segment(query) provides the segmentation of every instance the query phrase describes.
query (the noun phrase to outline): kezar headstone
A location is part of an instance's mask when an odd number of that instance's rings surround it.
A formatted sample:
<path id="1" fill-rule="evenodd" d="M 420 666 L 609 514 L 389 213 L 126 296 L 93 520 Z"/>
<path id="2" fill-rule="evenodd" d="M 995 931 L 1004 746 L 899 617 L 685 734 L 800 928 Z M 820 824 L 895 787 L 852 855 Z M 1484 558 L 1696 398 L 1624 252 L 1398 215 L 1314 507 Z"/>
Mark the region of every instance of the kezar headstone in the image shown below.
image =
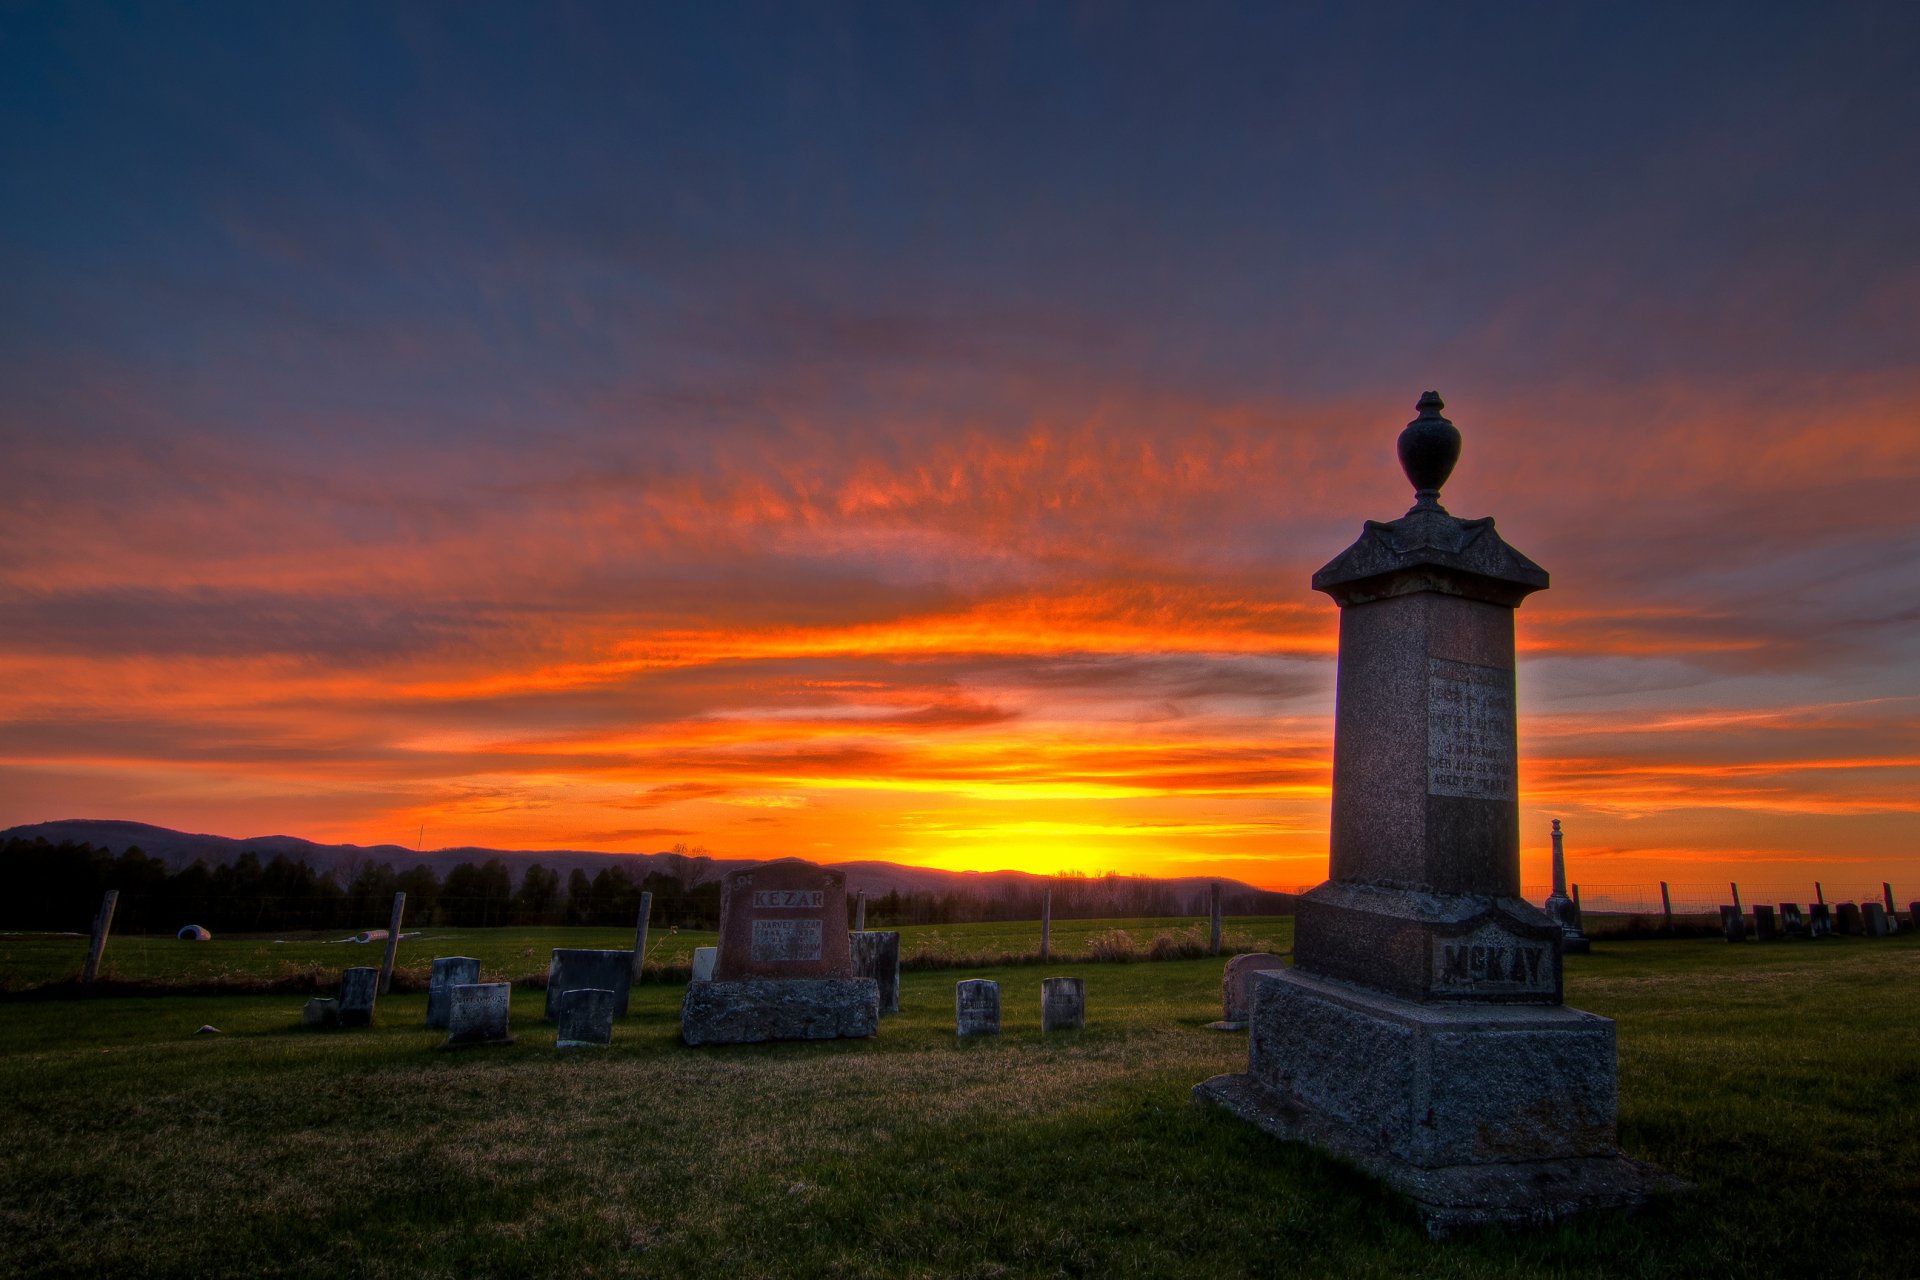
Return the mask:
<path id="1" fill-rule="evenodd" d="M 556 1021 L 558 1000 L 567 991 L 578 989 L 600 989 L 614 991 L 616 1016 L 627 1016 L 633 953 L 628 950 L 554 949 L 551 956 L 544 1018 L 548 1021 Z"/>
<path id="2" fill-rule="evenodd" d="M 1746 941 L 1746 927 L 1744 915 L 1738 906 L 1722 905 L 1719 909 L 1725 941 L 1735 943 Z"/>
<path id="3" fill-rule="evenodd" d="M 684 1043 L 697 1045 L 872 1036 L 878 1028 L 879 983 L 854 973 L 849 937 L 844 874 L 798 859 L 782 859 L 731 872 L 723 878 L 718 951 L 711 981 L 689 983 L 682 1005 L 681 1032 Z"/>
<path id="4" fill-rule="evenodd" d="M 878 987 L 879 1011 L 882 1015 L 899 1013 L 899 933 L 895 931 L 854 931 L 850 936 L 850 946 L 855 977 L 874 978 Z"/>
<path id="5" fill-rule="evenodd" d="M 449 988 L 448 1037 L 443 1047 L 458 1047 L 467 1045 L 511 1043 L 509 1031 L 510 984 L 505 983 L 455 985 Z"/>
<path id="6" fill-rule="evenodd" d="M 1754 935 L 1757 942 L 1765 943 L 1776 940 L 1779 935 L 1776 928 L 1774 908 L 1763 904 L 1756 904 L 1753 908 Z"/>
<path id="7" fill-rule="evenodd" d="M 371 1023 L 376 1000 L 379 970 L 374 967 L 350 967 L 343 971 L 339 1001 L 340 1023 L 344 1026 L 367 1026 Z"/>
<path id="8" fill-rule="evenodd" d="M 1084 1029 L 1085 1018 L 1084 983 L 1079 977 L 1052 977 L 1043 979 L 1042 1002 L 1042 1033 Z"/>
<path id="9" fill-rule="evenodd" d="M 332 1028 L 340 1026 L 340 1007 L 338 999 L 328 998 L 312 998 L 307 1001 L 302 1010 L 302 1022 L 305 1027 Z"/>
<path id="10" fill-rule="evenodd" d="M 1825 903 L 1816 903 L 1809 907 L 1808 933 L 1811 938 L 1823 938 L 1833 936 L 1833 922 L 1830 907 Z"/>
<path id="11" fill-rule="evenodd" d="M 956 985 L 956 1032 L 959 1037 L 978 1035 L 997 1035 L 1000 1030 L 1000 993 L 998 981 L 975 979 L 959 981 Z"/>
<path id="12" fill-rule="evenodd" d="M 1884 937 L 1890 935 L 1889 920 L 1882 904 L 1877 902 L 1865 902 L 1861 908 L 1864 918 L 1864 930 L 1869 936 Z"/>
<path id="13" fill-rule="evenodd" d="M 693 950 L 691 968 L 691 980 L 697 982 L 711 981 L 713 977 L 714 968 L 718 953 L 718 947 L 698 947 Z"/>
<path id="14" fill-rule="evenodd" d="M 1534 1223 L 1593 1209 L 1630 1207 L 1680 1183 L 1621 1155 L 1616 1144 L 1615 1023 L 1562 1005 L 1561 924 L 1520 896 L 1519 822 L 1514 618 L 1522 599 L 1548 585 L 1548 574 L 1502 540 L 1490 519 L 1456 519 L 1439 504 L 1439 491 L 1459 453 L 1459 436 L 1428 392 L 1398 446 L 1417 501 L 1393 523 L 1368 522 L 1358 540 L 1312 579 L 1340 605 L 1329 879 L 1298 899 L 1292 967 L 1256 976 L 1246 1073 L 1208 1079 L 1195 1092 L 1283 1139 L 1312 1143 L 1371 1173 L 1412 1199 L 1432 1235 L 1487 1223 Z"/>
<path id="15" fill-rule="evenodd" d="M 1782 931 L 1789 937 L 1801 936 L 1805 930 L 1805 923 L 1797 903 L 1782 903 L 1779 908 Z"/>
<path id="16" fill-rule="evenodd" d="M 608 989 L 576 988 L 564 993 L 558 1003 L 556 1046 L 560 1048 L 587 1047 L 602 1047 L 610 1044 L 615 1006 L 615 993 Z"/>
<path id="17" fill-rule="evenodd" d="M 1244 1030 L 1251 1015 L 1252 985 L 1254 973 L 1286 967 L 1283 958 L 1272 953 L 1250 953 L 1229 958 L 1224 970 L 1222 985 L 1223 1019 L 1208 1026 L 1212 1029 L 1227 1030 Z"/>
<path id="18" fill-rule="evenodd" d="M 1849 936 L 1862 936 L 1865 930 L 1860 908 L 1856 903 L 1844 902 L 1836 906 L 1837 927 L 1836 932 Z"/>
<path id="19" fill-rule="evenodd" d="M 430 973 L 425 1026 L 429 1029 L 447 1029 L 450 1006 L 450 988 L 455 985 L 468 985 L 480 983 L 480 964 L 477 959 L 466 957 L 441 957 L 432 959 Z"/>

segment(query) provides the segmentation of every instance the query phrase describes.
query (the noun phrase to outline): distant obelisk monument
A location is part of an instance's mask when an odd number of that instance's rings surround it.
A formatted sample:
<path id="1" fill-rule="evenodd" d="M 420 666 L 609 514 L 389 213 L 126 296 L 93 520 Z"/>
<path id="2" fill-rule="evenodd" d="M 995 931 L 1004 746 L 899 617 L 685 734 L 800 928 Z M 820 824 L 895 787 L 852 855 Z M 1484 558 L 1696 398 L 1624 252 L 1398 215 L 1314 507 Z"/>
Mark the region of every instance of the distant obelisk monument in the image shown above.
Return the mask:
<path id="1" fill-rule="evenodd" d="M 1525 597 L 1548 586 L 1548 573 L 1499 538 L 1492 519 L 1457 519 L 1438 503 L 1460 453 L 1460 435 L 1429 391 L 1397 443 L 1400 462 L 1416 492 L 1413 508 L 1392 523 L 1367 522 L 1359 539 L 1311 579 L 1340 606 L 1329 878 L 1298 901 L 1293 968 L 1255 975 L 1247 1073 L 1210 1078 L 1194 1092 L 1281 1137 L 1309 1142 L 1354 1163 L 1412 1198 L 1433 1235 L 1474 1224 L 1539 1222 L 1586 1209 L 1631 1206 L 1682 1183 L 1617 1151 L 1614 1022 L 1562 1006 L 1561 925 L 1520 895 L 1514 614 Z"/>

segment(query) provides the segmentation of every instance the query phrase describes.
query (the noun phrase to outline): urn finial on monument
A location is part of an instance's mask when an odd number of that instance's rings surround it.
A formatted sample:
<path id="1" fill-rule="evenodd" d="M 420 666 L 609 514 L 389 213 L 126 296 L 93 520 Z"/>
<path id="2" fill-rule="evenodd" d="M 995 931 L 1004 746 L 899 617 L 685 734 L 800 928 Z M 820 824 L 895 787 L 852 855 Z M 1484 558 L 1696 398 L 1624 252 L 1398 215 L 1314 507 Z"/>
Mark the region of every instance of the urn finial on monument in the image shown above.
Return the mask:
<path id="1" fill-rule="evenodd" d="M 1421 396 L 1416 406 L 1418 416 L 1399 434 L 1397 452 L 1403 470 L 1415 490 L 1415 509 L 1444 510 L 1439 503 L 1439 493 L 1458 461 L 1461 449 L 1461 436 L 1454 424 L 1439 413 L 1445 406 L 1438 392 L 1430 390 Z"/>

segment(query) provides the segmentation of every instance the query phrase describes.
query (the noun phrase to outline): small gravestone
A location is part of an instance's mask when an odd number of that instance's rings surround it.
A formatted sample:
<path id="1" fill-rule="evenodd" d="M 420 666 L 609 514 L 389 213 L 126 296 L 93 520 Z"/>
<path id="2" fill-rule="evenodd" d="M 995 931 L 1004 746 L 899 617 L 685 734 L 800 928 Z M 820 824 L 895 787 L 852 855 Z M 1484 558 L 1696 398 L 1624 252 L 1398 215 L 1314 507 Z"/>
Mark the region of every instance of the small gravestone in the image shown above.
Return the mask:
<path id="1" fill-rule="evenodd" d="M 1251 1016 L 1254 974 L 1264 971 L 1285 968 L 1284 961 L 1280 956 L 1269 953 L 1249 953 L 1230 958 L 1225 967 L 1222 984 L 1223 1020 L 1208 1025 L 1209 1029 L 1228 1031 L 1244 1030 Z"/>
<path id="2" fill-rule="evenodd" d="M 509 1024 L 510 985 L 505 983 L 455 985 L 449 988 L 448 1037 L 443 1047 L 457 1047 L 469 1045 L 510 1043 Z"/>
<path id="3" fill-rule="evenodd" d="M 693 950 L 691 966 L 691 981 L 703 982 L 712 980 L 714 968 L 718 953 L 717 947 L 698 947 Z"/>
<path id="4" fill-rule="evenodd" d="M 1920 899 L 1909 903 L 1909 927 L 1920 931 Z"/>
<path id="5" fill-rule="evenodd" d="M 1865 931 L 1861 910 L 1856 903 L 1839 903 L 1836 908 L 1836 932 L 1849 936 L 1862 936 Z"/>
<path id="6" fill-rule="evenodd" d="M 312 998 L 307 1001 L 302 1010 L 302 1024 L 307 1027 L 316 1028 L 337 1028 L 340 1024 L 340 1002 L 333 998 Z"/>
<path id="7" fill-rule="evenodd" d="M 1043 980 L 1042 1003 L 1042 1032 L 1080 1030 L 1084 1028 L 1084 981 L 1077 977 L 1052 977 Z"/>
<path id="8" fill-rule="evenodd" d="M 1829 905 L 1822 902 L 1809 906 L 1808 933 L 1810 938 L 1825 938 L 1833 935 L 1833 919 Z"/>
<path id="9" fill-rule="evenodd" d="M 577 988 L 565 992 L 559 1000 L 556 1048 L 602 1047 L 610 1044 L 614 1012 L 615 994 L 609 989 Z"/>
<path id="10" fill-rule="evenodd" d="M 1888 936 L 1890 932 L 1889 919 L 1881 903 L 1875 902 L 1866 902 L 1862 907 L 1864 918 L 1864 932 L 1870 936 L 1879 937 Z"/>
<path id="11" fill-rule="evenodd" d="M 476 958 L 462 957 L 434 958 L 431 963 L 425 1026 L 429 1029 L 447 1030 L 450 1004 L 449 990 L 452 986 L 479 984 L 480 963 Z"/>
<path id="12" fill-rule="evenodd" d="M 544 1019 L 553 1022 L 557 1016 L 557 1001 L 564 992 L 577 989 L 600 989 L 614 991 L 616 1016 L 627 1016 L 633 954 L 630 950 L 554 949 L 551 956 Z"/>
<path id="13" fill-rule="evenodd" d="M 1754 935 L 1757 942 L 1765 943 L 1776 940 L 1778 936 L 1774 910 L 1771 906 L 1756 904 L 1753 908 Z"/>
<path id="14" fill-rule="evenodd" d="M 1805 931 L 1805 923 L 1799 906 L 1795 903 L 1781 903 L 1779 909 L 1782 930 L 1787 937 L 1795 937 L 1803 935 Z"/>
<path id="15" fill-rule="evenodd" d="M 379 969 L 372 967 L 351 967 L 343 970 L 339 1003 L 340 1023 L 344 1026 L 366 1026 L 371 1024 L 377 993 Z"/>
<path id="16" fill-rule="evenodd" d="M 718 951 L 711 981 L 689 983 L 682 1005 L 681 1035 L 688 1045 L 723 1044 L 874 1036 L 878 1028 L 879 983 L 855 975 L 848 924 L 844 873 L 790 857 L 731 872 L 723 876 Z"/>
<path id="17" fill-rule="evenodd" d="M 899 933 L 895 931 L 854 931 L 850 936 L 850 947 L 855 977 L 875 979 L 878 987 L 879 1013 L 896 1015 L 899 1011 Z"/>
<path id="18" fill-rule="evenodd" d="M 956 985 L 956 1034 L 961 1037 L 980 1035 L 997 1035 L 1000 1031 L 1000 993 L 998 981 L 976 979 L 959 981 Z"/>
<path id="19" fill-rule="evenodd" d="M 1721 923 L 1726 941 L 1732 943 L 1743 942 L 1746 937 L 1745 919 L 1739 907 L 1723 905 L 1720 909 Z"/>

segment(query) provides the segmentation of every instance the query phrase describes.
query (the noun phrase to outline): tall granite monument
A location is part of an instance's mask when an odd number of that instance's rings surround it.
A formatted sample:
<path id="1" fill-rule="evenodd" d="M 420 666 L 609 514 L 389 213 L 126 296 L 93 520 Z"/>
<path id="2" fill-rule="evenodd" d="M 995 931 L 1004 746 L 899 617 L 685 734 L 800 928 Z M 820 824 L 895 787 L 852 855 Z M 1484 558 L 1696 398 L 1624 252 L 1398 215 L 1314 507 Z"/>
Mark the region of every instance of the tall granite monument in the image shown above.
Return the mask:
<path id="1" fill-rule="evenodd" d="M 1543 1221 L 1585 1209 L 1630 1206 L 1680 1183 L 1619 1153 L 1616 1143 L 1614 1023 L 1561 1005 L 1562 925 L 1520 897 L 1514 615 L 1525 596 L 1549 586 L 1547 573 L 1498 537 L 1492 519 L 1457 519 L 1439 504 L 1439 492 L 1458 458 L 1461 438 L 1430 391 L 1397 446 L 1417 501 L 1400 520 L 1366 523 L 1359 540 L 1313 576 L 1312 585 L 1341 606 L 1329 879 L 1302 897 L 1297 908 L 1293 968 L 1255 976 L 1247 1073 L 1210 1078 L 1195 1093 L 1285 1139 L 1310 1142 L 1381 1178 L 1412 1199 L 1435 1236 L 1466 1225 Z"/>

